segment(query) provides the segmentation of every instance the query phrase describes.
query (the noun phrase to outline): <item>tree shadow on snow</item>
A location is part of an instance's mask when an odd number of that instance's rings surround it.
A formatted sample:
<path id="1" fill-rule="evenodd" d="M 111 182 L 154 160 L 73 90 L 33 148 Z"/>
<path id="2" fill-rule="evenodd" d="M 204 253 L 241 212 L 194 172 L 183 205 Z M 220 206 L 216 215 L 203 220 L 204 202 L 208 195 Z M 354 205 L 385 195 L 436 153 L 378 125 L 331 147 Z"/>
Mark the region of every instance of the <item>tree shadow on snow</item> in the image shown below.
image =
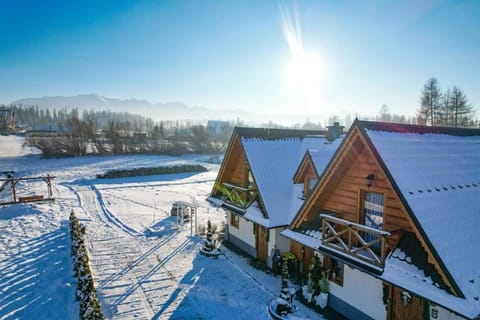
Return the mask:
<path id="1" fill-rule="evenodd" d="M 162 319 L 168 316 L 169 319 L 244 319 L 248 320 L 255 319 L 263 319 L 267 317 L 266 307 L 270 298 L 269 294 L 265 292 L 244 273 L 240 271 L 222 255 L 217 258 L 208 257 L 198 254 L 192 262 L 191 270 L 187 272 L 180 281 L 178 286 L 152 319 Z M 175 309 L 170 313 L 170 309 Z"/>
<path id="2" fill-rule="evenodd" d="M 7 220 L 18 217 L 26 215 L 37 214 L 41 214 L 41 211 L 40 211 L 35 207 L 31 205 L 27 204 L 18 204 L 14 205 L 10 205 L 0 206 L 0 220 Z"/>
<path id="3" fill-rule="evenodd" d="M 0 312 L 0 318 L 39 319 L 73 319 L 78 317 L 78 305 L 75 301 L 75 281 L 73 277 L 70 249 L 70 242 L 68 224 L 66 223 L 61 227 L 54 231 L 20 242 L 3 255 L 0 261 Z"/>
<path id="4" fill-rule="evenodd" d="M 177 221 L 175 216 L 170 216 L 156 222 L 145 230 L 145 236 L 148 237 L 156 237 L 169 236 L 174 233 L 178 233 L 177 225 Z"/>

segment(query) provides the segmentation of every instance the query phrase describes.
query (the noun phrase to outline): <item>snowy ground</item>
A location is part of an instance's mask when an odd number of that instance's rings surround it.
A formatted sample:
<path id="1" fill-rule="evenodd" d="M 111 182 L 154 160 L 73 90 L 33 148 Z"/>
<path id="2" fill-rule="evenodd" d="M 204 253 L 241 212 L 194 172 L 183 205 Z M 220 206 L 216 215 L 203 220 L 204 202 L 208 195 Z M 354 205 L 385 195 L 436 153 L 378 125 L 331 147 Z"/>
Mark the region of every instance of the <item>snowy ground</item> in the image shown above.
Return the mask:
<path id="1" fill-rule="evenodd" d="M 0 137 L 0 172 L 14 170 L 16 177 L 50 175 L 55 176 L 53 194 L 56 202 L 0 206 L 0 319 L 78 319 L 78 304 L 75 298 L 75 281 L 72 275 L 68 218 L 71 210 L 75 211 L 80 221 L 86 225 L 86 239 L 97 289 L 104 313 L 108 319 L 226 319 L 267 319 L 266 304 L 280 291 L 280 278 L 272 276 L 251 267 L 246 259 L 223 248 L 225 255 L 214 260 L 198 254 L 203 238 L 191 234 L 190 223 L 178 228 L 175 217 L 169 216 L 173 201 L 195 201 L 199 204 L 198 225 L 204 225 L 208 219 L 219 226 L 226 220 L 223 211 L 210 208 L 206 198 L 211 189 L 219 167 L 219 163 L 211 163 L 211 157 L 190 155 L 179 158 L 163 156 L 126 156 L 61 159 L 42 159 L 36 154 L 21 148 L 22 139 L 14 137 Z M 184 164 L 203 164 L 209 172 L 194 174 L 189 173 L 118 179 L 95 179 L 96 174 L 115 169 Z M 17 183 L 18 195 L 47 194 L 46 184 L 41 181 Z M 320 315 L 298 304 L 302 318 L 320 319 Z M 9 191 L 6 187 L 0 194 L 0 202 L 11 199 Z"/>

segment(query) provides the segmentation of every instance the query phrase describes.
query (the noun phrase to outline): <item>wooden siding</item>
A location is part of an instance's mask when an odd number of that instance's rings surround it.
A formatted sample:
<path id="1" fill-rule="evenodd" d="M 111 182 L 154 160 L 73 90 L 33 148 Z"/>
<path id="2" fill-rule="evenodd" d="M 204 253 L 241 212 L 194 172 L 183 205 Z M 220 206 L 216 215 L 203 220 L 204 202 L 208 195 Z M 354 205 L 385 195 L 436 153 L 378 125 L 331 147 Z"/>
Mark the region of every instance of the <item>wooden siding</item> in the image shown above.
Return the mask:
<path id="1" fill-rule="evenodd" d="M 247 176 L 248 172 L 247 168 L 248 168 L 245 155 L 239 143 L 235 147 L 232 153 L 232 156 L 226 169 L 224 180 L 221 182 L 227 182 L 231 183 L 235 185 L 246 187 L 247 185 Z"/>
<path id="2" fill-rule="evenodd" d="M 257 254 L 257 259 L 262 262 L 266 264 L 267 263 L 268 251 L 268 237 L 269 229 L 257 224 L 254 224 L 255 232 L 255 243 Z"/>
<path id="3" fill-rule="evenodd" d="M 383 229 L 392 233 L 398 230 L 404 230 L 413 231 L 413 226 L 407 217 L 402 205 L 392 188 L 382 169 L 370 149 L 362 142 L 360 136 L 355 136 L 350 142 L 350 152 L 347 154 L 334 165 L 337 169 L 330 173 L 331 178 L 327 182 L 321 194 L 315 193 L 316 201 L 310 203 L 311 207 L 303 218 L 309 220 L 314 219 L 318 219 L 318 212 L 331 212 L 337 214 L 337 217 L 357 223 L 362 223 L 361 215 L 362 205 L 362 196 L 365 191 L 375 192 L 383 194 L 385 200 Z M 366 186 L 366 181 L 365 177 L 372 172 L 375 176 L 372 186 Z"/>
<path id="4" fill-rule="evenodd" d="M 245 154 L 240 142 L 240 138 L 237 134 L 232 140 L 230 148 L 227 153 L 226 158 L 220 171 L 216 182 L 216 186 L 220 185 L 224 182 L 230 183 L 237 186 L 246 187 L 247 183 L 248 175 L 248 168 Z M 214 195 L 218 192 L 214 189 L 213 193 Z"/>
<path id="5" fill-rule="evenodd" d="M 384 195 L 385 202 L 383 224 L 383 229 L 387 231 L 394 231 L 400 229 L 409 231 L 413 231 L 413 227 L 408 220 L 406 214 L 403 210 L 400 202 L 390 186 L 381 168 L 376 164 L 371 153 L 368 149 L 364 148 L 358 153 L 357 157 L 346 171 L 344 175 L 323 205 L 324 210 L 337 213 L 339 218 L 344 219 L 358 223 L 362 223 L 361 210 L 362 212 L 362 196 L 364 191 L 380 193 Z M 373 173 L 375 177 L 372 186 L 368 187 L 366 185 L 365 178 L 369 173 Z"/>
<path id="6" fill-rule="evenodd" d="M 424 301 L 420 298 L 409 292 L 404 291 L 397 287 L 390 287 L 390 300 L 392 302 L 388 304 L 387 309 L 387 320 L 415 320 L 424 318 Z M 404 304 L 402 298 L 403 294 L 408 295 L 408 303 Z"/>
<path id="7" fill-rule="evenodd" d="M 301 271 L 302 275 L 306 275 L 308 271 L 308 268 L 312 260 L 313 254 L 314 254 L 314 250 L 299 243 L 294 241 L 291 241 L 290 246 L 290 251 L 296 256 L 300 263 L 302 263 L 302 267 L 301 268 L 304 270 L 298 270 L 299 274 Z M 299 263 L 299 267 L 300 269 L 300 264 Z M 303 249 L 303 253 L 302 255 L 302 251 Z"/>
<path id="8" fill-rule="evenodd" d="M 448 287 L 453 288 L 445 272 L 436 260 L 420 231 L 416 227 L 406 208 L 397 195 L 391 181 L 387 179 L 383 168 L 371 149 L 369 144 L 358 127 L 352 130 L 342 146 L 338 151 L 323 177 L 321 182 L 307 200 L 301 213 L 297 216 L 292 224 L 292 228 L 298 228 L 303 222 L 319 219 L 319 213 L 333 212 L 340 218 L 359 223 L 361 218 L 361 197 L 363 191 L 378 192 L 384 194 L 385 202 L 383 228 L 393 234 L 388 240 L 388 248 L 392 249 L 397 243 L 401 236 L 403 230 L 413 231 L 421 243 L 428 255 L 428 262 L 434 265 L 436 270 Z M 369 173 L 373 173 L 375 177 L 371 186 L 367 188 L 365 178 Z"/>

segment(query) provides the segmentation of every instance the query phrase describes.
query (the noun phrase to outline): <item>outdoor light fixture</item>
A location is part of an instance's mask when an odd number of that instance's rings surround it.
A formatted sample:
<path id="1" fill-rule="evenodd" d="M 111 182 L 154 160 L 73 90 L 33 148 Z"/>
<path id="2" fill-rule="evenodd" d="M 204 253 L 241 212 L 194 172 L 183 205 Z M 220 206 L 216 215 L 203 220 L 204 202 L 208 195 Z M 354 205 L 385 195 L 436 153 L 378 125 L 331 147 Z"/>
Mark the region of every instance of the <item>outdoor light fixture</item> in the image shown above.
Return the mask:
<path id="1" fill-rule="evenodd" d="M 374 179 L 374 175 L 375 174 L 371 173 L 367 175 L 365 179 L 366 179 L 366 184 L 369 188 L 372 184 Z"/>
<path id="2" fill-rule="evenodd" d="M 412 298 L 410 294 L 406 291 L 402 291 L 401 293 L 401 297 L 402 305 L 405 307 L 409 306 L 412 302 Z"/>

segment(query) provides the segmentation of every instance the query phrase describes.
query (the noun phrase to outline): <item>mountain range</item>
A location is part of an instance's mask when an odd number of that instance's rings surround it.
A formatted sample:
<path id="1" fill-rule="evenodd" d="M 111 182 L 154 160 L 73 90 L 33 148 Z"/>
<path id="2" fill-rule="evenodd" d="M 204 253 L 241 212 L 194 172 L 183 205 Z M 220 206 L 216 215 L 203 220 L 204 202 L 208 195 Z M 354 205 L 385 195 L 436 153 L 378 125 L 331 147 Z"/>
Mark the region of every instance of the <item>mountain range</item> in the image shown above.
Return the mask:
<path id="1" fill-rule="evenodd" d="M 239 113 L 241 110 L 214 110 L 203 107 L 191 107 L 181 102 L 152 103 L 146 100 L 138 99 L 123 99 L 110 98 L 96 94 L 83 94 L 72 96 L 51 96 L 36 98 L 28 98 L 16 100 L 11 103 L 13 105 L 37 105 L 41 108 L 62 109 L 68 109 L 75 108 L 90 110 L 109 110 L 115 112 L 125 112 L 147 116 L 155 120 L 194 120 L 217 119 L 232 119 L 233 113 Z M 241 111 L 243 115 L 246 111 Z"/>
<path id="2" fill-rule="evenodd" d="M 303 123 L 307 120 L 315 122 L 323 122 L 327 119 L 326 115 L 321 116 L 309 115 L 302 113 L 295 114 L 279 113 L 273 113 L 252 112 L 240 109 L 217 109 L 195 106 L 189 106 L 182 102 L 153 103 L 142 99 L 123 99 L 111 98 L 96 94 L 81 94 L 73 96 L 50 96 L 35 98 L 29 98 L 21 99 L 11 102 L 11 105 L 24 106 L 37 105 L 41 108 L 58 109 L 65 109 L 69 110 L 73 108 L 102 111 L 107 110 L 114 112 L 126 112 L 145 116 L 151 118 L 156 121 L 181 120 L 194 120 L 198 121 L 213 120 L 240 120 L 247 124 L 260 125 L 267 125 L 271 122 L 286 125 L 292 125 L 296 123 Z"/>

